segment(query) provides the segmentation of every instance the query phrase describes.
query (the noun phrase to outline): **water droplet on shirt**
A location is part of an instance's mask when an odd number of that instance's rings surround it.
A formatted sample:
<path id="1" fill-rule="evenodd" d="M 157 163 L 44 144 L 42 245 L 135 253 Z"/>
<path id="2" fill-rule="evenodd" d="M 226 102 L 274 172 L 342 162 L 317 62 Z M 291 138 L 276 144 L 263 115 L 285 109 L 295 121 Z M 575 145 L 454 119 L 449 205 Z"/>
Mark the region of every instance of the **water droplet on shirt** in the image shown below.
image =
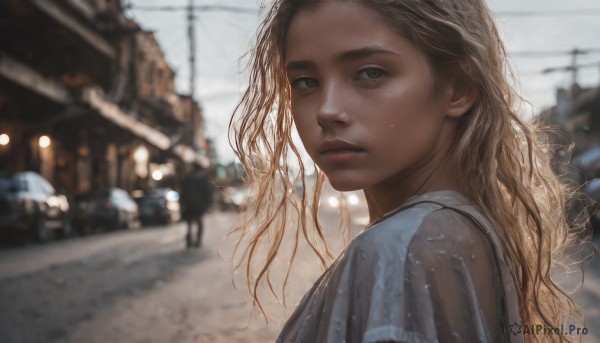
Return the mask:
<path id="1" fill-rule="evenodd" d="M 438 253 L 442 255 L 445 255 L 446 253 L 446 251 L 444 250 L 439 250 Z"/>
<path id="2" fill-rule="evenodd" d="M 394 124 L 390 124 L 390 128 L 392 128 L 396 126 Z"/>
<path id="3" fill-rule="evenodd" d="M 475 258 L 475 256 L 473 253 L 471 256 L 472 260 L 476 259 Z"/>
<path id="4" fill-rule="evenodd" d="M 429 289 L 430 287 L 430 285 L 429 284 L 425 284 L 424 287 L 425 289 Z"/>

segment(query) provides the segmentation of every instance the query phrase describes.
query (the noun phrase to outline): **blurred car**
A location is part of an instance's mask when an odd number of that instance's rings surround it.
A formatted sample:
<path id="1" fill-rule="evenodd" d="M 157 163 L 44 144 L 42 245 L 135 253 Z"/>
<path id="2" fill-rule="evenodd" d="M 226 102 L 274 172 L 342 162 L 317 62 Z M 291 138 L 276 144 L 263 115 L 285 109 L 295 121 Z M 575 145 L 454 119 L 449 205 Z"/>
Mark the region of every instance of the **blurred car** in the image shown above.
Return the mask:
<path id="1" fill-rule="evenodd" d="M 143 224 L 155 223 L 160 224 L 166 224 L 179 221 L 181 217 L 179 200 L 180 198 L 179 193 L 170 188 L 159 188 L 148 193 L 147 195 L 133 198 L 139 207 L 139 217 Z"/>
<path id="2" fill-rule="evenodd" d="M 589 200 L 595 202 L 587 206 L 590 215 L 589 219 L 591 227 L 593 230 L 593 234 L 597 234 L 600 233 L 600 179 L 598 178 L 592 180 L 587 183 L 584 189 L 584 193 L 590 198 Z"/>
<path id="3" fill-rule="evenodd" d="M 360 200 L 364 197 L 358 192 L 345 192 L 343 193 L 341 192 L 335 195 L 331 195 L 327 197 L 327 204 L 332 208 L 337 208 L 343 203 L 347 204 L 347 206 L 356 206 L 360 204 L 365 201 Z"/>
<path id="4" fill-rule="evenodd" d="M 328 213 L 337 212 L 340 207 L 345 206 L 350 212 L 350 218 L 353 224 L 361 226 L 367 225 L 370 221 L 367 204 L 363 191 L 357 191 L 341 192 L 335 191 L 329 184 L 325 184 L 322 195 L 321 194 L 320 208 Z"/>
<path id="5" fill-rule="evenodd" d="M 138 226 L 139 222 L 139 213 L 138 206 L 125 190 L 118 188 L 108 188 L 110 189 L 99 191 L 94 191 L 79 195 L 75 199 L 73 218 L 73 225 L 80 234 L 85 234 L 91 230 L 96 231 L 100 229 L 105 229 L 112 230 L 120 228 L 133 228 Z"/>
<path id="6" fill-rule="evenodd" d="M 69 214 L 69 203 L 65 195 L 59 194 L 47 180 L 36 172 L 27 171 L 16 173 L 0 175 L 0 232 L 5 233 L 9 231 L 18 231 L 30 234 L 38 241 L 43 241 L 48 239 L 55 230 L 65 236 L 69 236 L 71 229 Z"/>

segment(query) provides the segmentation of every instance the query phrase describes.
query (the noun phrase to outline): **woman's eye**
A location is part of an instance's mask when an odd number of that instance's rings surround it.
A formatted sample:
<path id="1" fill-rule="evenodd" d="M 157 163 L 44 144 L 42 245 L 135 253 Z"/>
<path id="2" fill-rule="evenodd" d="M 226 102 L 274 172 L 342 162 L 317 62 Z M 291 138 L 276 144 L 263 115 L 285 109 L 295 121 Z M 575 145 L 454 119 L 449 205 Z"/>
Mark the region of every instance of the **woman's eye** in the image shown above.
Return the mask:
<path id="1" fill-rule="evenodd" d="M 358 80 L 376 80 L 388 74 L 385 71 L 379 68 L 369 67 L 371 68 L 366 68 L 359 71 L 356 78 Z"/>
<path id="2" fill-rule="evenodd" d="M 299 77 L 301 78 L 294 79 L 291 84 L 292 89 L 293 88 L 297 88 L 301 89 L 314 88 L 318 86 L 318 81 L 315 79 L 307 77 Z"/>

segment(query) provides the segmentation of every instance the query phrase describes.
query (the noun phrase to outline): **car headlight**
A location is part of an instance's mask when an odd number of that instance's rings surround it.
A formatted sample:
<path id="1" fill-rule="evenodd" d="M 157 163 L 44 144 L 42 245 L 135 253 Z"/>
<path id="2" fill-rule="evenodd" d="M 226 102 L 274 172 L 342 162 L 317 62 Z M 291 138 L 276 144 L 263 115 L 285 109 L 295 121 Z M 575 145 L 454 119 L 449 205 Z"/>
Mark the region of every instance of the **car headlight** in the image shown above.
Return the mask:
<path id="1" fill-rule="evenodd" d="M 50 196 L 46 201 L 46 202 L 49 207 L 58 207 L 59 205 L 59 201 L 57 197 L 55 196 Z"/>
<path id="2" fill-rule="evenodd" d="M 338 198 L 334 196 L 330 196 L 328 199 L 328 202 L 331 207 L 337 208 L 339 205 L 339 200 Z"/>
<path id="3" fill-rule="evenodd" d="M 348 197 L 348 203 L 351 205 L 355 205 L 359 204 L 359 200 L 358 196 L 354 194 L 350 194 Z"/>

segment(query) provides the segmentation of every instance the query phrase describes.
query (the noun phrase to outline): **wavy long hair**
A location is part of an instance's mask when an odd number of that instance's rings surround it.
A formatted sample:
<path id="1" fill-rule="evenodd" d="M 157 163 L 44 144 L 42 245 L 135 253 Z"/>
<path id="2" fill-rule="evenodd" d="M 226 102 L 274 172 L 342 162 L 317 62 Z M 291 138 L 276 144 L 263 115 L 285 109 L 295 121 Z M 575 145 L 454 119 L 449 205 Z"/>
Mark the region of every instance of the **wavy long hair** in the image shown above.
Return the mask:
<path id="1" fill-rule="evenodd" d="M 437 82 L 451 76 L 471 82 L 477 89 L 479 96 L 472 108 L 460 119 L 453 146 L 463 190 L 481 209 L 498 230 L 498 234 L 514 271 L 518 285 L 522 324 L 542 324 L 557 327 L 574 317 L 581 319 L 572 298 L 551 278 L 551 269 L 564 255 L 565 249 L 577 240 L 566 214 L 574 192 L 559 181 L 552 167 L 553 145 L 539 123 L 524 121 L 515 108 L 524 101 L 511 85 L 515 79 L 507 61 L 507 55 L 492 15 L 483 0 L 366 0 L 359 3 L 378 13 L 391 29 L 410 40 L 427 55 Z M 298 148 L 292 140 L 293 121 L 290 111 L 291 93 L 284 66 L 287 29 L 295 14 L 307 6 L 317 6 L 322 1 L 300 0 L 275 0 L 258 31 L 256 46 L 251 52 L 249 85 L 230 122 L 230 133 L 233 137 L 232 147 L 247 173 L 251 197 L 233 232 L 238 233 L 236 267 L 245 267 L 247 284 L 256 304 L 263 310 L 259 296 L 259 286 L 265 281 L 276 296 L 271 276 L 271 267 L 284 241 L 290 236 L 292 244 L 290 263 L 294 262 L 301 236 L 327 267 L 333 256 L 318 218 L 318 206 L 325 175 L 317 169 L 315 185 L 310 197 L 305 186 L 299 196 L 293 191 L 295 182 L 306 186 L 305 168 Z M 293 169 L 287 163 L 292 158 L 298 162 L 299 170 Z M 545 340 L 568 340 L 561 336 L 544 336 Z M 283 283 L 283 299 L 290 272 L 289 268 Z M 526 339 L 536 341 L 541 338 L 531 334 Z"/>

